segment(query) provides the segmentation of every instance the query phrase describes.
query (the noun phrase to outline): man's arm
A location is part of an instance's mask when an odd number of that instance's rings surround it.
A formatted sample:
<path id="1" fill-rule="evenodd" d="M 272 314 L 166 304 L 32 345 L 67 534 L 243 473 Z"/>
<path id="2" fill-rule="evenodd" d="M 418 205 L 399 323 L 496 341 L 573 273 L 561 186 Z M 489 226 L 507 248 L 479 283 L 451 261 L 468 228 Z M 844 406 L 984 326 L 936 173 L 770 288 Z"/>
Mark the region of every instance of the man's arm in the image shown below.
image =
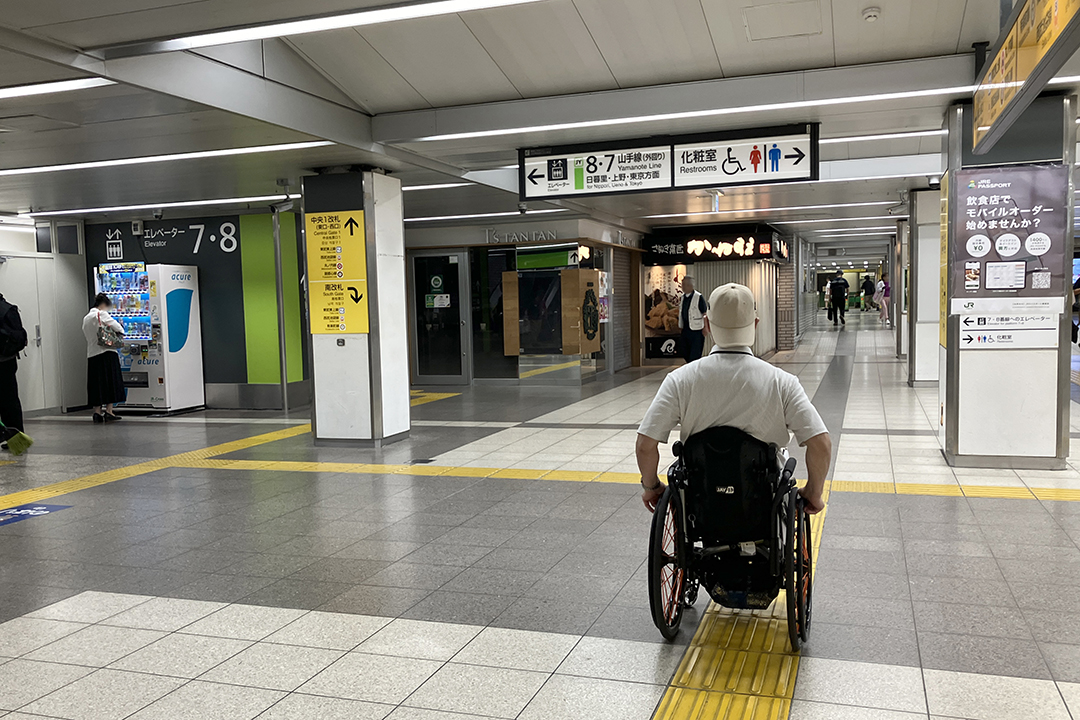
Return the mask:
<path id="1" fill-rule="evenodd" d="M 666 486 L 659 479 L 657 470 L 660 459 L 659 442 L 652 438 L 639 433 L 637 438 L 635 451 L 643 488 L 642 499 L 645 505 L 651 512 L 655 510 L 656 505 Z"/>
<path id="2" fill-rule="evenodd" d="M 815 514 L 824 509 L 824 503 L 822 499 L 825 479 L 831 463 L 832 444 L 830 435 L 826 432 L 812 437 L 803 444 L 806 450 L 805 455 L 808 474 L 808 484 L 800 490 L 800 494 L 806 502 L 807 513 Z"/>

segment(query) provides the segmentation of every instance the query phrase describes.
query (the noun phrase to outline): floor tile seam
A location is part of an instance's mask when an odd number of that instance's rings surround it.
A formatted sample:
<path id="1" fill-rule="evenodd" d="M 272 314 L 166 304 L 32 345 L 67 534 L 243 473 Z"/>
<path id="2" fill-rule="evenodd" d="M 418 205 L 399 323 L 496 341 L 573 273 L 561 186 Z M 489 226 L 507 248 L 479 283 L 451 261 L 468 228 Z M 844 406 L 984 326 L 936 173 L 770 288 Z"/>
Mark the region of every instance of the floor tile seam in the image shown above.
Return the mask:
<path id="1" fill-rule="evenodd" d="M 1010 583 L 1001 565 L 1002 558 L 992 556 L 998 571 L 1005 580 L 1005 585 L 1009 594 L 1018 610 L 1025 627 L 1034 641 L 1035 636 L 1035 629 L 1031 620 L 1021 604 L 1012 583 Z M 1035 641 L 1036 648 L 1043 663 L 1044 668 L 1053 680 L 1054 678 L 1050 663 L 1040 642 Z M 980 534 L 983 538 L 985 544 L 989 545 L 989 538 L 987 538 L 982 525 L 977 525 Z M 1057 518 L 1051 514 L 1060 530 L 1065 531 Z M 1066 534 L 1076 547 L 1076 541 L 1072 539 L 1072 535 Z M 968 501 L 969 510 L 974 513 L 973 509 Z M 1061 692 L 1055 681 L 1055 687 Z"/>

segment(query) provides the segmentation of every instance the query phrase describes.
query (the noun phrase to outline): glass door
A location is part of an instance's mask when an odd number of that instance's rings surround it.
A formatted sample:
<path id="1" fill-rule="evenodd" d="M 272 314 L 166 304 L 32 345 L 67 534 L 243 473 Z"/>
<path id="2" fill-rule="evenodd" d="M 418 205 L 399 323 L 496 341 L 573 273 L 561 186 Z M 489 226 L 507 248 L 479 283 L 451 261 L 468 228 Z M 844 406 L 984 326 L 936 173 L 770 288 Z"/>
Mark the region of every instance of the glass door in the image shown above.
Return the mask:
<path id="1" fill-rule="evenodd" d="M 413 254 L 412 259 L 412 288 L 413 374 L 414 382 L 432 384 L 469 384 L 471 380 L 471 363 L 469 344 L 468 284 L 466 275 L 467 257 L 464 252 L 435 251 Z"/>

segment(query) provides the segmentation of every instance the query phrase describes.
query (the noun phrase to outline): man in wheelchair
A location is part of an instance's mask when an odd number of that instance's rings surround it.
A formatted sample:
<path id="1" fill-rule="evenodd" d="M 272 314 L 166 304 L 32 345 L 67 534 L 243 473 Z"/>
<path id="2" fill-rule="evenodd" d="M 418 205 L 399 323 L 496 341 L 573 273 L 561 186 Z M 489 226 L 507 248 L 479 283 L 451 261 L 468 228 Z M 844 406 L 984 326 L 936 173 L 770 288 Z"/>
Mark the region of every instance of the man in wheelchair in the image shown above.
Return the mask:
<path id="1" fill-rule="evenodd" d="M 787 591 L 789 634 L 795 650 L 808 634 L 810 606 L 810 541 L 807 515 L 823 510 L 822 492 L 833 449 L 827 428 L 796 377 L 752 355 L 757 321 L 754 297 L 745 285 L 727 284 L 712 292 L 703 330 L 716 344 L 708 356 L 672 371 L 663 382 L 638 431 L 636 450 L 645 506 L 654 513 L 649 582 L 654 621 L 666 638 L 677 634 L 683 608 L 693 604 L 700 582 L 716 602 L 729 608 L 766 608 L 783 588 Z M 681 440 L 672 447 L 677 459 L 668 472 L 670 488 L 658 479 L 659 447 L 678 424 Z M 785 453 L 792 435 L 805 449 L 808 483 L 798 490 L 792 477 L 796 462 Z"/>

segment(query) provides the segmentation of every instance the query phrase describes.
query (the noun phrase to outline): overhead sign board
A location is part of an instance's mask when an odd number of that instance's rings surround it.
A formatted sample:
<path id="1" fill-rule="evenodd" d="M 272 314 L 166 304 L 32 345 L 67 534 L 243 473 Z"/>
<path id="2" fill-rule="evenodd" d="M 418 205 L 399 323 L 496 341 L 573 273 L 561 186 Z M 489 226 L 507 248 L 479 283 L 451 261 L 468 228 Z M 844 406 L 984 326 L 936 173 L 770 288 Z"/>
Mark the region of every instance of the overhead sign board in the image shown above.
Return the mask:
<path id="1" fill-rule="evenodd" d="M 656 137 L 630 141 L 524 149 L 519 150 L 519 191 L 522 200 L 676 190 L 680 189 L 814 180 L 818 179 L 818 126 L 815 122 L 793 125 L 689 136 Z"/>
<path id="2" fill-rule="evenodd" d="M 368 297 L 366 281 L 366 243 L 363 211 L 310 213 L 304 215 L 309 287 L 310 330 L 314 334 L 365 334 L 369 332 Z"/>
<path id="3" fill-rule="evenodd" d="M 1020 0 L 1015 6 L 1012 14 L 987 61 L 973 97 L 973 137 L 975 154 L 986 154 L 1045 87 L 1047 83 L 1080 46 L 1080 0 Z"/>

